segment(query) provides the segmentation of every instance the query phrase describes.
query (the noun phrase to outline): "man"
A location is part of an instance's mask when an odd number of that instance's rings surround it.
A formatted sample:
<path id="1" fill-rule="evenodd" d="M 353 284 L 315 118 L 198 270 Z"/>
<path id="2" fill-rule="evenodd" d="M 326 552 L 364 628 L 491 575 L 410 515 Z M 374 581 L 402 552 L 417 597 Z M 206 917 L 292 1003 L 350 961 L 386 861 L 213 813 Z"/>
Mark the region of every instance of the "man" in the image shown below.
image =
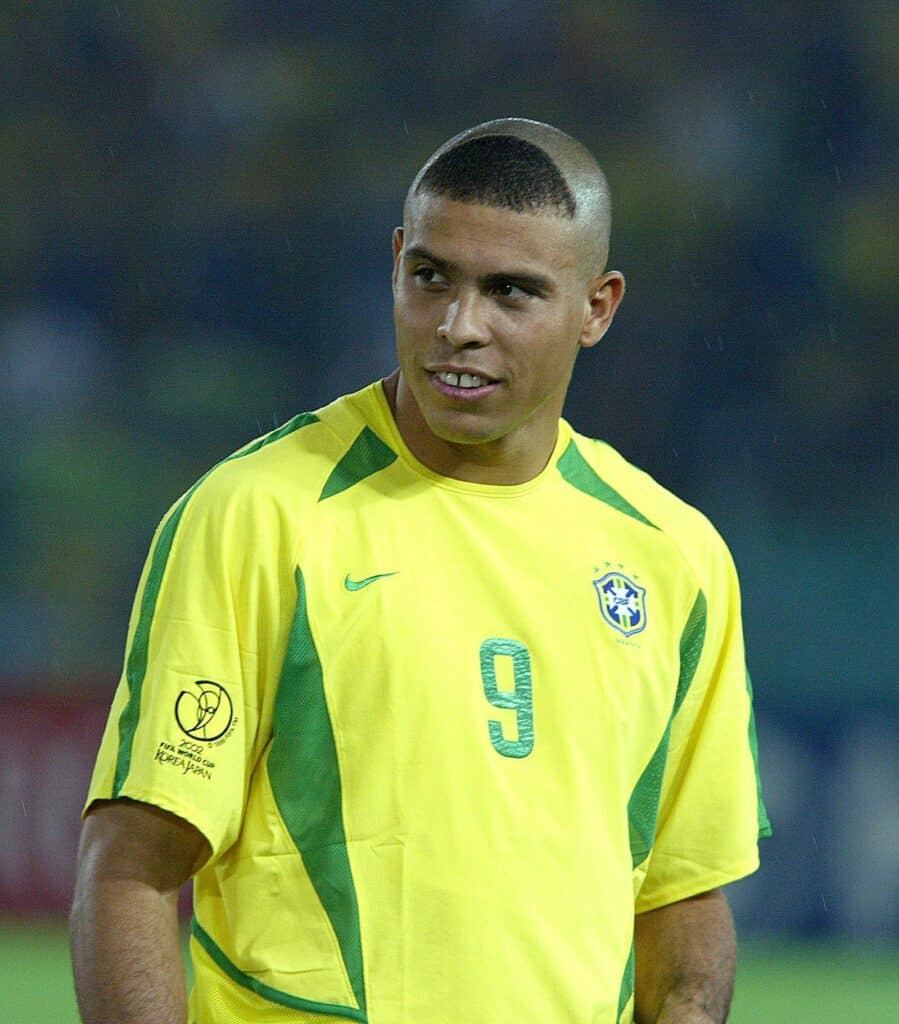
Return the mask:
<path id="1" fill-rule="evenodd" d="M 398 370 L 384 381 L 289 422 L 213 468 L 173 507 L 157 531 L 137 594 L 123 671 L 88 799 L 71 926 L 78 999 L 85 1022 L 278 1022 L 369 1021 L 373 1024 L 614 1024 L 619 1021 L 700 1024 L 725 1020 L 733 984 L 735 932 L 721 886 L 757 868 L 757 836 L 769 830 L 757 785 L 750 692 L 745 674 L 737 581 L 727 550 L 707 521 L 602 444 L 577 435 L 560 416 L 576 355 L 603 337 L 625 292 L 621 273 L 605 270 L 610 223 L 608 186 L 594 159 L 580 144 L 548 125 L 513 118 L 481 125 L 446 142 L 416 176 L 392 243 Z M 196 980 L 188 1011 L 180 963 L 175 895 L 190 876 L 196 880 L 191 944 Z"/>

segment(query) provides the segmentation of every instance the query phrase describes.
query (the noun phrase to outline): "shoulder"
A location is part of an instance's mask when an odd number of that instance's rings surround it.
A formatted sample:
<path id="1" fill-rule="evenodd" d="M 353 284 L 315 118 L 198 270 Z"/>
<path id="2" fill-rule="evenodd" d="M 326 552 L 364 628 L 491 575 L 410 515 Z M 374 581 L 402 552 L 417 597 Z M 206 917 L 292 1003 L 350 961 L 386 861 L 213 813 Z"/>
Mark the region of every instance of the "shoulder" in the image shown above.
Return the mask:
<path id="1" fill-rule="evenodd" d="M 342 396 L 326 406 L 311 412 L 299 413 L 276 429 L 252 440 L 211 467 L 172 505 L 160 527 L 181 533 L 203 530 L 238 544 L 248 536 L 258 539 L 261 534 L 290 532 L 303 522 L 320 499 L 335 471 L 366 426 L 366 407 L 359 399 L 361 394 Z"/>
<path id="2" fill-rule="evenodd" d="M 198 507 L 215 508 L 264 504 L 276 505 L 286 503 L 296 510 L 317 501 L 336 465 L 342 460 L 366 425 L 366 408 L 358 401 L 359 395 L 346 395 L 317 410 L 297 414 L 278 428 L 252 440 L 210 468 L 181 499 L 187 498 Z"/>
<path id="3" fill-rule="evenodd" d="M 646 472 L 631 463 L 608 443 L 573 432 L 573 440 L 581 456 L 600 480 L 651 527 L 660 531 L 676 546 L 690 565 L 704 590 L 713 587 L 722 569 L 727 570 L 732 563 L 725 543 L 716 528 L 701 511 L 666 488 Z"/>

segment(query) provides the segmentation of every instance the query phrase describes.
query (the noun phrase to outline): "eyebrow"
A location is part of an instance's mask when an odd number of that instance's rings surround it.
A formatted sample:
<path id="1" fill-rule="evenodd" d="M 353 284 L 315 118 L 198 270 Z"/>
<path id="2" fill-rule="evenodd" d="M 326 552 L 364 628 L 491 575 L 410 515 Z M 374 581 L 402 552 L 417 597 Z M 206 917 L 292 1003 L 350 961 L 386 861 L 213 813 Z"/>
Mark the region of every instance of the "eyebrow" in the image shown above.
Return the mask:
<path id="1" fill-rule="evenodd" d="M 540 294 L 548 294 L 555 290 L 555 285 L 550 278 L 521 271 L 491 273 L 480 279 L 482 286 L 491 287 L 504 283 L 509 283 Z M 413 245 L 404 251 L 403 260 L 422 259 L 433 265 L 439 271 L 450 274 L 459 269 L 457 264 L 437 256 L 421 245 Z"/>

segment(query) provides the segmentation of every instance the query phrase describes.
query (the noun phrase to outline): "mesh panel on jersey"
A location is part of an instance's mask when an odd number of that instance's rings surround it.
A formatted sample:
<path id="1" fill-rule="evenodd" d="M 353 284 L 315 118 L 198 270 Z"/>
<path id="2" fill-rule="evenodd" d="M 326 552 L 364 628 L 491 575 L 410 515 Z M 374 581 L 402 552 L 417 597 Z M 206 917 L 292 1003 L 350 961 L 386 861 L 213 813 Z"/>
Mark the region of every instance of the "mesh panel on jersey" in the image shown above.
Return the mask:
<path id="1" fill-rule="evenodd" d="M 340 493 L 392 464 L 397 458 L 397 454 L 382 441 L 367 425 L 362 430 L 353 443 L 331 472 L 320 494 L 319 502 Z"/>
<path id="2" fill-rule="evenodd" d="M 672 711 L 664 733 L 657 748 L 637 783 L 628 804 L 629 829 L 633 866 L 637 866 L 648 857 L 654 841 L 659 802 L 667 756 L 672 722 L 684 699 L 694 676 L 704 644 L 706 624 L 706 600 L 703 592 L 699 591 L 681 636 L 680 647 L 680 672 Z"/>
<path id="3" fill-rule="evenodd" d="M 577 489 L 642 523 L 655 529 L 655 525 L 613 488 L 600 478 L 580 453 L 573 439 L 557 461 L 556 466 L 564 480 Z"/>
<path id="4" fill-rule="evenodd" d="M 274 711 L 272 744 L 267 763 L 270 784 L 278 809 L 334 930 L 352 989 L 361 1010 L 366 1009 L 360 927 L 356 894 L 346 843 L 342 811 L 342 785 L 332 726 L 324 688 L 322 669 L 308 620 L 304 579 L 299 566 L 296 570 L 297 604 L 286 650 Z"/>

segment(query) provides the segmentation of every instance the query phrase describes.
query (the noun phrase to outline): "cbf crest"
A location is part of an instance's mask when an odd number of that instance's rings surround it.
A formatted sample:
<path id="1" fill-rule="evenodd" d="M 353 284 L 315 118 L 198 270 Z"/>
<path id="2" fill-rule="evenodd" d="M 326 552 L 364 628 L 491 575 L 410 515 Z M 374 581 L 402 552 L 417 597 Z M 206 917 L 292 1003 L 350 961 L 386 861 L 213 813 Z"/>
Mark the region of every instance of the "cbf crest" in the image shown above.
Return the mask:
<path id="1" fill-rule="evenodd" d="M 610 572 L 598 579 L 592 580 L 598 596 L 601 614 L 607 623 L 625 636 L 629 637 L 642 631 L 646 625 L 646 589 L 640 586 L 627 576 L 619 572 Z"/>

